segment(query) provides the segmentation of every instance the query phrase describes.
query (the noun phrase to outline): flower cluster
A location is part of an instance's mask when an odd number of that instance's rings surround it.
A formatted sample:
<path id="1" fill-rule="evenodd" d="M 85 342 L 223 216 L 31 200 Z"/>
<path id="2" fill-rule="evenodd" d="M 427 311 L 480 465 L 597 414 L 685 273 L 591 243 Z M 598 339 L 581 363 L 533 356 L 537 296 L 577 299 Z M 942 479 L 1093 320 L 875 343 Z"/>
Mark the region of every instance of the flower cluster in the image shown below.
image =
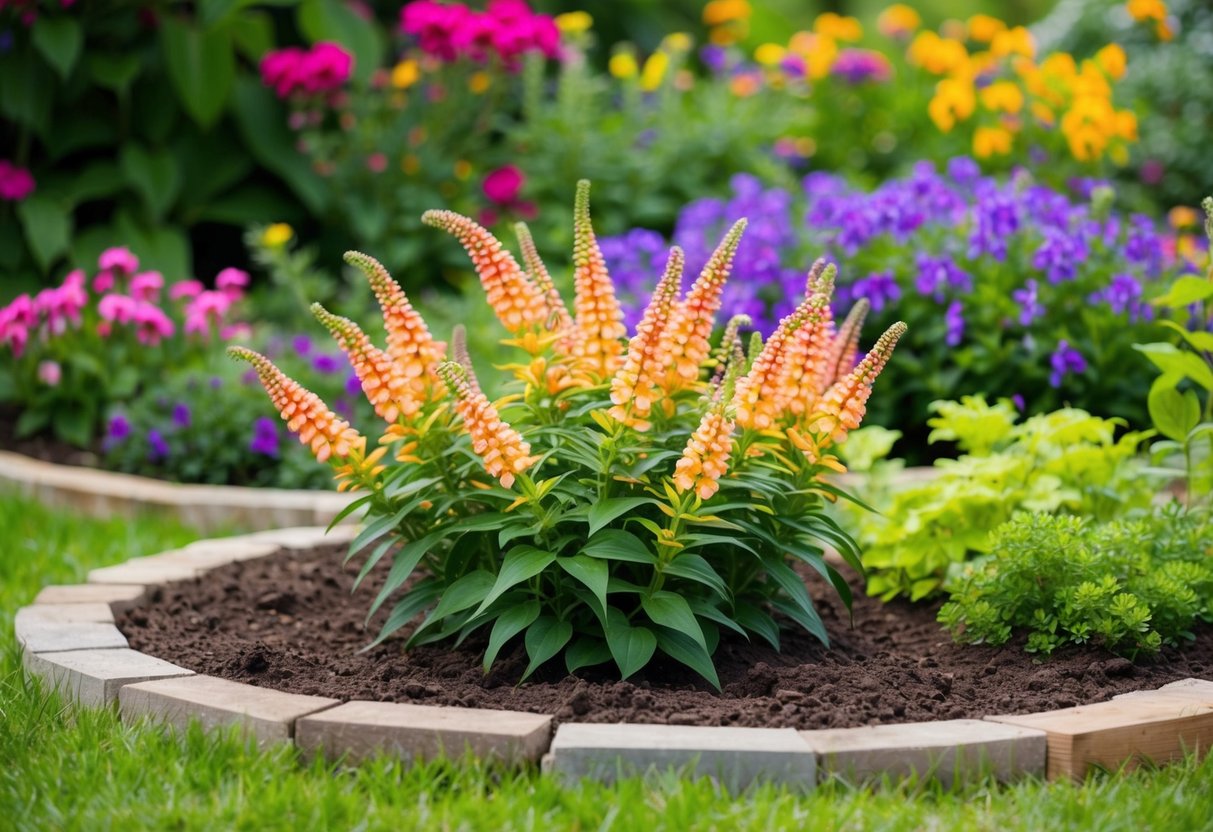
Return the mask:
<path id="1" fill-rule="evenodd" d="M 19 202 L 28 197 L 35 189 L 35 180 L 29 171 L 7 160 L 0 159 L 0 200 L 12 202 Z"/>
<path id="2" fill-rule="evenodd" d="M 270 52 L 262 59 L 260 66 L 263 83 L 273 89 L 279 98 L 312 97 L 329 94 L 341 89 L 350 78 L 353 68 L 353 56 L 339 44 L 321 41 L 308 50 L 291 47 Z"/>
<path id="3" fill-rule="evenodd" d="M 414 0 L 401 9 L 400 30 L 415 38 L 422 51 L 442 61 L 450 62 L 465 59 L 483 63 L 493 57 L 507 65 L 514 65 L 521 56 L 533 52 L 552 58 L 560 57 L 560 31 L 552 17 L 533 12 L 524 0 L 490 0 L 484 12 L 478 12 L 460 3 L 445 3 L 434 0 Z"/>
<path id="4" fill-rule="evenodd" d="M 571 308 L 564 303 L 525 226 L 517 228 L 524 267 L 504 245 L 475 221 L 449 211 L 427 211 L 422 221 L 451 234 L 467 251 L 490 305 L 524 358 L 506 367 L 515 376 L 506 395 L 493 401 L 477 377 L 460 328 L 449 348 L 434 339 L 400 287 L 374 259 L 352 251 L 345 258 L 366 275 L 383 311 L 384 349 L 354 324 L 315 305 L 314 312 L 348 355 L 369 403 L 386 425 L 376 449 L 314 394 L 302 388 L 262 355 L 237 347 L 228 352 L 252 364 L 281 416 L 317 457 L 334 465 L 341 487 L 365 492 L 357 503 L 371 518 L 351 552 L 381 539 L 374 561 L 397 539 L 404 545 L 373 609 L 404 589 L 379 640 L 429 608 L 411 643 L 434 640 L 493 624 L 486 668 L 511 636 L 526 631 L 527 675 L 562 650 L 568 671 L 613 659 L 625 677 L 647 664 L 658 650 L 717 683 L 711 660 L 719 625 L 777 642 L 771 608 L 782 612 L 824 641 L 827 637 L 800 578 L 785 563 L 788 553 L 833 576 L 815 540 L 827 540 L 855 559 L 847 537 L 821 519 L 823 500 L 841 493 L 821 478 L 843 467 L 828 451 L 861 424 L 874 383 L 907 327 L 897 322 L 857 361 L 864 304 L 837 325 L 830 306 L 836 271 L 821 260 L 810 271 L 803 300 L 765 341 L 755 332 L 748 356 L 740 333 L 750 322 L 734 317 L 715 350 L 709 342 L 747 223 L 735 221 L 683 292 L 684 255 L 676 247 L 668 253 L 657 289 L 628 341 L 614 284 L 590 217 L 588 183 L 581 182 L 574 207 Z M 423 563 L 428 573 L 406 590 L 403 582 Z"/>

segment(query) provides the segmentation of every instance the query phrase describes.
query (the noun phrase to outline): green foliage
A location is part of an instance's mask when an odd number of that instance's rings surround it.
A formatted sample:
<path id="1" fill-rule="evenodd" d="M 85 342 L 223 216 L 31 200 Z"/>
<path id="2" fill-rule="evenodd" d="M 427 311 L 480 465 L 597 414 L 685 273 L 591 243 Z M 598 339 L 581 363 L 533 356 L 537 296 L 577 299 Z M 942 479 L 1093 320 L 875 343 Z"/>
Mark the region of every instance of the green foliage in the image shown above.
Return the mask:
<path id="1" fill-rule="evenodd" d="M 930 441 L 954 441 L 964 453 L 957 459 L 936 461 L 937 476 L 893 493 L 882 515 L 859 514 L 857 518 L 869 593 L 887 600 L 903 594 L 915 601 L 939 591 L 949 566 L 991 551 L 990 532 L 1020 511 L 1068 514 L 1107 520 L 1128 509 L 1147 505 L 1153 492 L 1130 463 L 1145 433 L 1124 431 L 1118 439 L 1119 420 L 1098 418 L 1078 409 L 1065 409 L 1020 420 L 1011 402 L 1004 400 L 992 405 L 975 395 L 956 402 L 933 402 Z"/>
<path id="2" fill-rule="evenodd" d="M 1197 620 L 1213 620 L 1213 535 L 1207 515 L 1187 512 L 1176 504 L 1138 519 L 1099 524 L 1082 517 L 1021 513 L 990 535 L 989 554 L 964 567 L 947 585 L 949 600 L 940 610 L 939 619 L 959 642 L 973 644 L 1002 645 L 1018 632 L 1027 632 L 1026 651 L 1046 655 L 1069 644 L 1091 644 L 1132 657 L 1193 638 L 1192 627 Z"/>

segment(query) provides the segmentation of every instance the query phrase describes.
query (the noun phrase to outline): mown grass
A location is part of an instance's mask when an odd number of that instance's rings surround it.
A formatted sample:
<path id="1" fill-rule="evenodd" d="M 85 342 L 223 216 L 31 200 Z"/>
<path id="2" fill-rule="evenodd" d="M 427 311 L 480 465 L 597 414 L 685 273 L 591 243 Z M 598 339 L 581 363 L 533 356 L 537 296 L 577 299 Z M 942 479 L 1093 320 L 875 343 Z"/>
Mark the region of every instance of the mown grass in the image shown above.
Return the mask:
<path id="1" fill-rule="evenodd" d="M 150 726 L 123 726 L 113 711 L 72 708 L 24 676 L 12 633 L 12 614 L 46 583 L 80 580 L 88 568 L 175 546 L 191 538 L 187 529 L 158 518 L 100 521 L 47 510 L 34 501 L 0 496 L 0 827 L 21 830 L 175 829 L 408 830 L 416 829 L 657 830 L 702 829 L 1022 830 L 1202 830 L 1213 825 L 1213 758 L 1119 776 L 1097 775 L 1080 784 L 1027 781 L 1006 788 L 982 783 L 952 790 L 903 783 L 865 790 L 832 783 L 806 796 L 767 786 L 738 796 L 722 793 L 707 780 L 691 781 L 670 775 L 630 780 L 611 788 L 589 783 L 565 790 L 533 770 L 509 771 L 481 764 L 442 762 L 408 768 L 389 758 L 354 767 L 302 759 L 289 748 L 263 753 L 234 734 L 171 734 Z"/>

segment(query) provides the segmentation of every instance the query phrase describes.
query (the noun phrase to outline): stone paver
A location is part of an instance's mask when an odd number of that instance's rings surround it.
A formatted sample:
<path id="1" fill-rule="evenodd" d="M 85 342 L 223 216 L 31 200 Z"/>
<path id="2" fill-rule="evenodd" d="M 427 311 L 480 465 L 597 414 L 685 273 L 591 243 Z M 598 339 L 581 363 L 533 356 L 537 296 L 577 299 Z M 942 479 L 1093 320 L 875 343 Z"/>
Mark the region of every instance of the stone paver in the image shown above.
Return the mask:
<path id="1" fill-rule="evenodd" d="M 567 780 L 587 777 L 611 783 L 619 775 L 642 774 L 651 769 L 662 770 L 673 768 L 715 778 L 734 791 L 756 782 L 774 782 L 805 789 L 813 787 L 816 777 L 816 754 L 794 729 L 778 729 L 627 724 L 589 724 L 565 723 L 558 728 L 544 769 Z"/>
<path id="2" fill-rule="evenodd" d="M 145 585 L 131 584 L 76 584 L 74 585 L 50 585 L 43 588 L 35 598 L 34 604 L 76 604 L 107 603 L 116 613 L 134 607 L 147 592 Z"/>
<path id="3" fill-rule="evenodd" d="M 116 565 L 94 569 L 89 572 L 87 580 L 91 583 L 122 584 L 137 584 L 150 585 L 191 579 L 197 576 L 199 569 L 188 562 L 177 559 L 182 550 L 174 550 L 156 555 L 135 558 Z"/>
<path id="4" fill-rule="evenodd" d="M 1193 678 L 1189 678 L 1163 685 L 1155 691 L 1138 691 L 1117 695 L 1113 699 L 1135 698 L 1147 694 L 1170 694 L 1200 698 L 1213 698 L 1213 681 Z"/>
<path id="5" fill-rule="evenodd" d="M 801 731 L 800 735 L 818 755 L 819 772 L 823 776 L 838 775 L 849 780 L 901 779 L 913 775 L 933 777 L 948 787 L 954 782 L 989 774 L 1004 782 L 1026 774 L 1045 775 L 1046 735 L 1043 731 L 977 720 L 949 720 L 940 722 L 896 724 L 842 729 Z"/>
<path id="6" fill-rule="evenodd" d="M 297 718 L 340 704 L 338 699 L 291 694 L 204 675 L 192 675 L 127 685 L 119 691 L 119 710 L 125 721 L 147 716 L 183 730 L 192 720 L 197 720 L 207 729 L 219 726 L 239 725 L 263 746 L 288 741 L 293 737 Z"/>
<path id="7" fill-rule="evenodd" d="M 267 541 L 256 541 L 241 537 L 205 540 L 189 544 L 183 549 L 172 553 L 166 559 L 202 570 L 213 569 L 233 563 L 266 557 L 280 550 L 281 546 Z"/>
<path id="8" fill-rule="evenodd" d="M 36 621 L 46 621 L 64 623 L 92 622 L 113 624 L 115 620 L 113 611 L 109 604 L 100 602 L 88 602 L 84 603 L 36 604 L 22 608 L 17 612 L 14 623 L 18 628 L 24 620 Z"/>
<path id="9" fill-rule="evenodd" d="M 116 701 L 119 689 L 126 684 L 167 677 L 192 675 L 193 672 L 157 658 L 124 647 L 117 649 L 91 649 L 41 653 L 26 653 L 23 658 L 26 669 L 80 704 L 91 707 L 101 707 Z"/>
<path id="10" fill-rule="evenodd" d="M 511 762 L 538 760 L 547 749 L 551 733 L 551 716 L 507 711 L 359 701 L 355 701 L 299 719 L 296 724 L 295 742 L 305 751 L 322 751 L 331 758 L 346 756 L 352 760 L 363 759 L 381 750 L 408 759 L 430 759 L 440 756 L 460 756 L 468 752 L 481 757 L 497 757 Z"/>
<path id="11" fill-rule="evenodd" d="M 35 616 L 25 616 L 14 619 L 14 629 L 17 640 L 27 653 L 36 653 L 105 648 L 124 648 L 129 645 L 126 639 L 113 623 L 59 621 Z"/>
<path id="12" fill-rule="evenodd" d="M 349 544 L 357 534 L 358 529 L 348 525 L 341 525 L 326 533 L 326 526 L 300 526 L 262 531 L 245 536 L 246 540 L 273 543 L 285 548 L 294 549 L 306 549 L 328 544 Z"/>

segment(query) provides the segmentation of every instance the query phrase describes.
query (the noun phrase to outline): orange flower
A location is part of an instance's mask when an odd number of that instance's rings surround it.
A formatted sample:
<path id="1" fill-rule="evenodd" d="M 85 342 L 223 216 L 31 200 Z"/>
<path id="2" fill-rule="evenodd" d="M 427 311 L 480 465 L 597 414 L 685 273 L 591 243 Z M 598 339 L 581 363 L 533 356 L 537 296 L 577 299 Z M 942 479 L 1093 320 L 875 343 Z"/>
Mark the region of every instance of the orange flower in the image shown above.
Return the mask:
<path id="1" fill-rule="evenodd" d="M 734 422 L 726 417 L 723 410 L 723 396 L 703 417 L 699 425 L 687 442 L 682 456 L 676 463 L 673 481 L 678 492 L 694 491 L 701 500 L 708 500 L 719 490 L 719 479 L 726 473 L 731 453 Z"/>
<path id="2" fill-rule="evenodd" d="M 838 331 L 832 344 L 825 381 L 826 384 L 832 384 L 849 374 L 855 365 L 858 352 L 858 345 L 862 327 L 870 308 L 868 298 L 860 298 L 851 309 Z"/>
<path id="3" fill-rule="evenodd" d="M 417 413 L 426 399 L 425 382 L 419 377 L 407 378 L 389 355 L 373 345 L 367 335 L 352 321 L 329 312 L 316 302 L 311 308 L 316 318 L 329 329 L 341 349 L 349 358 L 364 393 L 379 417 L 392 424 L 401 416 L 411 417 Z"/>
<path id="4" fill-rule="evenodd" d="M 671 249 L 664 274 L 658 284 L 629 345 L 623 365 L 612 379 L 610 396 L 613 404 L 608 413 L 612 418 L 639 431 L 647 431 L 650 426 L 648 419 L 653 403 L 662 396 L 662 389 L 657 385 L 667 370 L 659 349 L 661 339 L 670 317 L 671 310 L 680 292 L 684 258 L 682 250 L 676 246 Z"/>
<path id="5" fill-rule="evenodd" d="M 548 315 L 547 303 L 543 292 L 523 271 L 514 258 L 493 234 L 472 220 L 454 212 L 442 210 L 429 210 L 422 215 L 423 223 L 446 231 L 456 237 L 466 250 L 474 265 L 489 303 L 505 328 L 512 334 L 525 329 L 542 327 Z"/>
<path id="6" fill-rule="evenodd" d="M 465 367 L 449 361 L 439 365 L 436 371 L 456 400 L 455 409 L 463 419 L 465 429 L 471 437 L 473 451 L 480 456 L 487 472 L 498 479 L 504 488 L 510 488 L 515 480 L 515 476 L 534 464 L 539 458 L 530 455 L 530 446 L 517 431 L 501 420 L 496 409 L 483 393 L 471 387 Z"/>
<path id="7" fill-rule="evenodd" d="M 756 358 L 748 373 L 738 380 L 732 401 L 737 413 L 736 421 L 742 428 L 762 430 L 771 429 L 786 407 L 789 397 L 786 385 L 788 370 L 789 350 L 801 326 L 814 327 L 819 324 L 828 306 L 828 300 L 824 295 L 815 294 L 801 303 L 793 313 L 784 318 Z"/>
<path id="8" fill-rule="evenodd" d="M 325 462 L 332 458 L 343 460 L 352 457 L 360 457 L 365 449 L 365 438 L 343 420 L 336 416 L 320 398 L 288 377 L 265 356 L 243 347 L 228 347 L 228 354 L 252 365 L 275 407 L 286 421 L 289 430 L 298 435 L 300 442 L 308 446 L 318 461 Z"/>
<path id="9" fill-rule="evenodd" d="M 921 24 L 921 19 L 917 11 L 908 5 L 899 3 L 888 7 L 881 12 L 877 20 L 877 28 L 884 36 L 896 38 L 904 37 L 918 29 Z"/>
<path id="10" fill-rule="evenodd" d="M 622 339 L 626 334 L 622 312 L 591 223 L 589 204 L 590 182 L 581 179 L 577 186 L 574 221 L 575 337 L 571 344 L 571 353 L 594 378 L 603 379 L 609 377 L 622 362 L 623 344 Z"/>
<path id="11" fill-rule="evenodd" d="M 515 231 L 530 278 L 544 294 L 547 312 L 545 324 L 547 329 L 563 333 L 572 333 L 573 322 L 568 310 L 547 269 L 540 257 L 528 227 L 525 223 L 520 222 L 515 225 Z"/>
<path id="12" fill-rule="evenodd" d="M 820 408 L 811 429 L 818 437 L 817 446 L 823 448 L 830 442 L 838 443 L 844 439 L 848 431 L 858 428 L 866 412 L 866 403 L 870 395 L 873 383 L 887 363 L 898 341 L 907 328 L 904 322 L 898 322 L 889 327 L 866 356 L 847 376 L 833 384 L 823 395 Z"/>
<path id="13" fill-rule="evenodd" d="M 725 236 L 712 255 L 682 302 L 675 306 L 662 336 L 659 352 L 662 364 L 668 368 L 665 381 L 665 393 L 672 393 L 698 378 L 701 366 L 711 353 L 709 340 L 721 301 L 721 292 L 730 272 L 736 251 L 747 223 L 744 219 L 736 222 Z"/>
<path id="14" fill-rule="evenodd" d="M 833 379 L 832 349 L 835 341 L 833 314 L 829 304 L 833 290 L 836 268 L 831 264 L 814 279 L 812 275 L 806 292 L 812 302 L 809 317 L 794 333 L 786 354 L 784 376 L 776 404 L 780 411 L 786 410 L 798 417 L 813 407 L 821 393 Z"/>
<path id="15" fill-rule="evenodd" d="M 358 268 L 365 274 L 381 308 L 387 337 L 387 352 L 406 378 L 434 380 L 433 373 L 437 363 L 443 360 L 446 346 L 444 342 L 435 341 L 419 313 L 413 308 L 404 291 L 379 262 L 360 252 L 351 251 L 344 254 L 346 262 Z"/>
<path id="16" fill-rule="evenodd" d="M 957 122 L 962 122 L 972 115 L 976 105 L 976 94 L 972 83 L 969 79 L 957 78 L 946 78 L 937 84 L 935 94 L 928 104 L 928 114 L 941 132 L 949 132 Z"/>

